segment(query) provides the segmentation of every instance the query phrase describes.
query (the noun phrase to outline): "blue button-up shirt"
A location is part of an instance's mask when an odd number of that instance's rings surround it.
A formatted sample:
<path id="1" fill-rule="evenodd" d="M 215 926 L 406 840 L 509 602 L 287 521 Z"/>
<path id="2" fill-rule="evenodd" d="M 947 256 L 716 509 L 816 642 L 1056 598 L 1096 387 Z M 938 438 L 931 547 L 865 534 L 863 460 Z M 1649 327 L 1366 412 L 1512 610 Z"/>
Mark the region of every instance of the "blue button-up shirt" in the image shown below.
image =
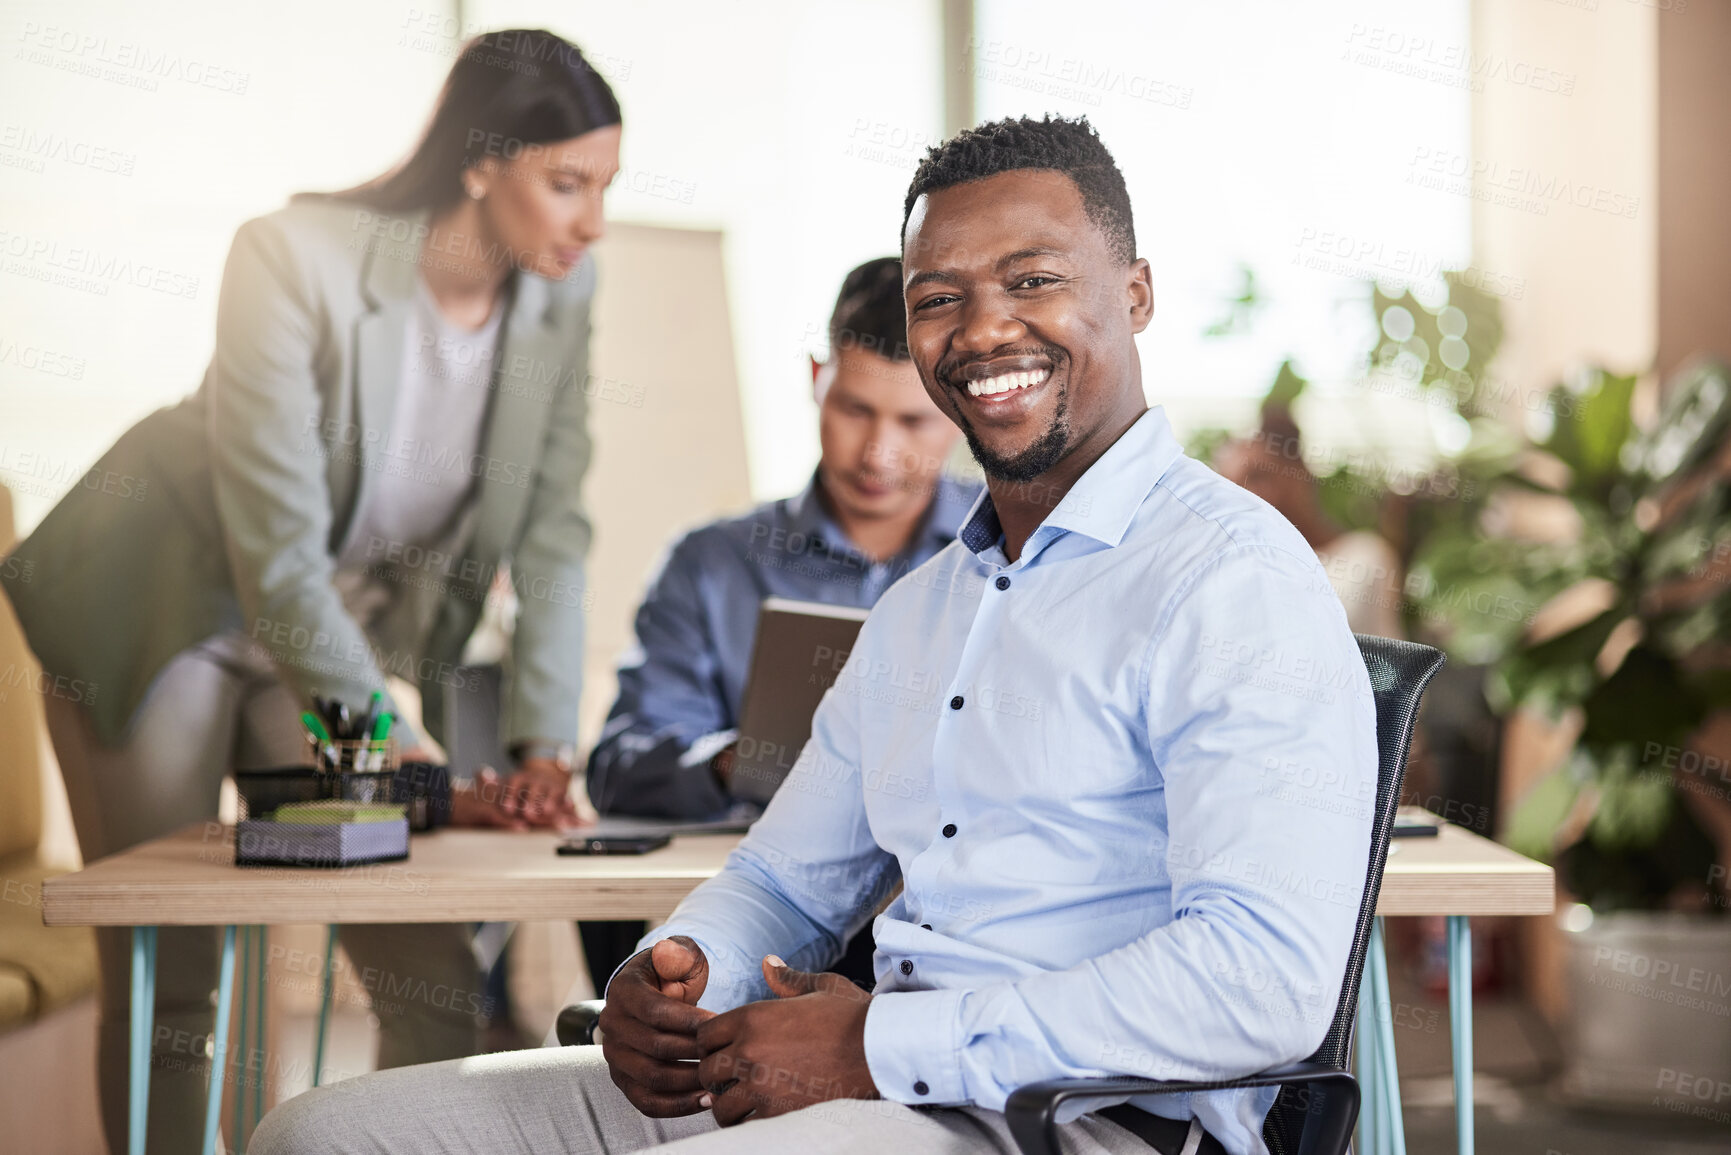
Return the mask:
<path id="1" fill-rule="evenodd" d="M 864 1028 L 867 1062 L 883 1096 L 902 1103 L 1002 1106 L 1014 1087 L 1050 1077 L 1125 1074 L 1172 1080 L 1238 1076 L 1306 1057 L 1320 1044 L 1336 1005 L 1364 889 L 1377 768 L 1373 702 L 1365 668 L 1325 574 L 1300 534 L 1266 504 L 1182 454 L 1160 409 L 1152 409 L 1091 466 L 1010 562 L 989 494 L 976 504 L 957 542 L 894 586 L 878 604 L 815 718 L 813 736 L 786 782 L 719 875 L 699 886 L 643 945 L 677 933 L 693 937 L 711 961 L 702 1007 L 719 1010 L 769 996 L 758 962 L 768 952 L 815 971 L 903 884 L 875 922 L 877 983 Z M 1256 1152 L 1272 1089 L 1131 1100 L 1162 1115 L 1197 1116 L 1230 1152 Z"/>
<path id="2" fill-rule="evenodd" d="M 588 765 L 587 785 L 592 800 L 602 812 L 685 819 L 706 818 L 726 809 L 730 801 L 708 768 L 709 759 L 735 737 L 761 601 L 772 596 L 869 609 L 890 585 L 951 544 L 980 487 L 943 477 L 911 542 L 897 555 L 877 562 L 867 558 L 823 509 L 814 479 L 798 496 L 761 505 L 749 514 L 700 527 L 677 541 L 660 568 L 636 616 L 636 643 L 618 668 L 618 695 Z"/>

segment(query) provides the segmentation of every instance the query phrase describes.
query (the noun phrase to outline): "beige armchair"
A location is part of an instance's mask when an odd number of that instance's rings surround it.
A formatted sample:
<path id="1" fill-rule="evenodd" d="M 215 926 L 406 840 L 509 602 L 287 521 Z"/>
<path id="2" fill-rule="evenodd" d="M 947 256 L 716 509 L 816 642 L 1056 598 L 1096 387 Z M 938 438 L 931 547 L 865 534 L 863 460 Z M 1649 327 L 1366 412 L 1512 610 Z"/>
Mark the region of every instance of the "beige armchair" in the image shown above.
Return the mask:
<path id="1" fill-rule="evenodd" d="M 101 1150 L 95 1099 L 95 993 L 98 973 L 93 932 L 88 928 L 43 926 L 41 914 L 42 883 L 71 864 L 49 862 L 43 852 L 45 775 L 44 738 L 41 673 L 8 602 L 0 595 L 0 1116 L 23 1130 L 10 1132 L 2 1143 L 8 1150 L 41 1152 Z M 15 544 L 15 526 L 11 493 L 0 484 L 0 558 Z"/>

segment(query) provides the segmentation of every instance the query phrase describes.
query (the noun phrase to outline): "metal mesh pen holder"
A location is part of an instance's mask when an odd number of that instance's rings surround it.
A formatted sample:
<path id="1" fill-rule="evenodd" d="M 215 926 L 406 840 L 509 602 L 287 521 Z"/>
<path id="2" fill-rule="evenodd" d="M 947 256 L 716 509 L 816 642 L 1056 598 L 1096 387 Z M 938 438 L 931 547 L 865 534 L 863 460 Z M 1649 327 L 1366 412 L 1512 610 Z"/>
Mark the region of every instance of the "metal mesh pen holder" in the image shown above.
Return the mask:
<path id="1" fill-rule="evenodd" d="M 332 775 L 340 779 L 350 775 L 381 775 L 387 779 L 396 772 L 400 763 L 399 750 L 396 740 L 390 736 L 382 740 L 364 739 L 344 739 L 320 740 L 308 734 L 309 744 L 312 748 L 315 769 L 322 775 Z M 345 789 L 338 796 L 349 796 Z"/>

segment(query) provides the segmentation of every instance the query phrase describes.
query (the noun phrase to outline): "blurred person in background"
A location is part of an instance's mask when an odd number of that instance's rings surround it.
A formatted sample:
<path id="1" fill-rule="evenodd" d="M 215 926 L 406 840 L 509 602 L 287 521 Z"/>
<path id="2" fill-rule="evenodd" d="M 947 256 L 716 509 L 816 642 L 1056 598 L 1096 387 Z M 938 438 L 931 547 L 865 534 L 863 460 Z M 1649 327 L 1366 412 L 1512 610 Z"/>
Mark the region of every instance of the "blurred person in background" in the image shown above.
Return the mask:
<path id="1" fill-rule="evenodd" d="M 1327 514 L 1321 503 L 1319 481 L 1304 462 L 1300 429 L 1285 407 L 1275 406 L 1264 410 L 1259 430 L 1252 436 L 1228 441 L 1215 453 L 1214 466 L 1223 476 L 1266 501 L 1298 529 L 1324 566 L 1329 582 L 1346 609 L 1349 626 L 1356 633 L 1393 638 L 1404 637 L 1401 610 L 1403 589 L 1401 560 L 1392 545 L 1371 531 L 1346 531 Z"/>
<path id="2" fill-rule="evenodd" d="M 810 482 L 801 493 L 695 529 L 671 546 L 636 615 L 636 643 L 618 666 L 619 693 L 588 763 L 587 790 L 599 812 L 685 820 L 720 817 L 735 803 L 729 789 L 734 742 L 761 602 L 772 596 L 861 608 L 870 608 L 891 584 L 950 544 L 980 488 L 943 475 L 943 464 L 961 436 L 927 395 L 909 355 L 900 260 L 887 256 L 860 264 L 845 277 L 828 323 L 829 357 L 811 364 L 822 455 Z M 599 987 L 647 929 L 641 920 L 579 924 L 591 976 Z M 871 935 L 862 932 L 838 967 L 842 974 L 871 981 Z"/>
<path id="3" fill-rule="evenodd" d="M 126 431 L 90 475 L 130 479 L 126 500 L 93 484 L 76 486 L 14 552 L 29 565 L 5 567 L 6 593 L 43 668 L 100 689 L 77 703 L 50 696 L 44 705 L 87 862 L 217 815 L 220 785 L 229 771 L 305 763 L 308 746 L 296 718 L 315 693 L 362 710 L 393 674 L 417 685 L 430 737 L 441 731 L 441 703 L 496 573 L 508 565 L 521 602 L 502 717 L 516 766 L 495 795 L 458 791 L 456 819 L 504 825 L 551 824 L 573 816 L 568 790 L 581 678 L 584 564 L 591 533 L 579 491 L 590 457 L 585 391 L 593 262 L 586 250 L 603 235 L 602 195 L 618 169 L 622 113 L 612 91 L 573 45 L 544 31 L 512 30 L 478 37 L 463 48 L 414 152 L 383 176 L 340 193 L 303 195 L 238 229 L 223 275 L 214 352 L 199 390 Z M 401 1010 L 379 1009 L 381 1067 L 471 1055 L 476 1047 L 476 964 L 464 926 L 346 926 L 339 933 L 357 972 L 385 976 Z M 211 1032 L 218 956 L 214 928 L 161 929 L 155 1039 L 199 1038 Z M 100 1079 L 105 1127 L 117 1151 L 127 1135 L 128 933 L 101 930 Z M 149 1151 L 192 1151 L 201 1135 L 208 1068 L 165 1052 L 152 1058 Z M 430 754 L 422 735 L 405 722 L 394 733 L 410 759 Z"/>

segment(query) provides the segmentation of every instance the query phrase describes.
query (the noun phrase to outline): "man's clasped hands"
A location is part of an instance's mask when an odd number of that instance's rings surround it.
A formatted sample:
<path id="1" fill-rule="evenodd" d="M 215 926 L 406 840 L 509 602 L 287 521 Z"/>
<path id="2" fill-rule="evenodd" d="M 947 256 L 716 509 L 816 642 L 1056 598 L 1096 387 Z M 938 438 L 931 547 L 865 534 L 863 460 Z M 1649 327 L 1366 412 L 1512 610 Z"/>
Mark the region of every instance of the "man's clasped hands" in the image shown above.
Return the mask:
<path id="1" fill-rule="evenodd" d="M 879 1098 L 864 1052 L 865 1019 L 872 995 L 838 974 L 795 971 L 775 955 L 765 956 L 761 968 L 775 999 L 750 1003 L 719 1014 L 696 1006 L 709 980 L 709 960 L 690 937 L 674 936 L 631 958 L 612 979 L 599 1023 L 603 1052 L 615 1084 L 642 1113 L 657 1117 L 685 1116 L 709 1108 L 724 1128 L 748 1119 L 781 1115 L 836 1098 Z"/>

